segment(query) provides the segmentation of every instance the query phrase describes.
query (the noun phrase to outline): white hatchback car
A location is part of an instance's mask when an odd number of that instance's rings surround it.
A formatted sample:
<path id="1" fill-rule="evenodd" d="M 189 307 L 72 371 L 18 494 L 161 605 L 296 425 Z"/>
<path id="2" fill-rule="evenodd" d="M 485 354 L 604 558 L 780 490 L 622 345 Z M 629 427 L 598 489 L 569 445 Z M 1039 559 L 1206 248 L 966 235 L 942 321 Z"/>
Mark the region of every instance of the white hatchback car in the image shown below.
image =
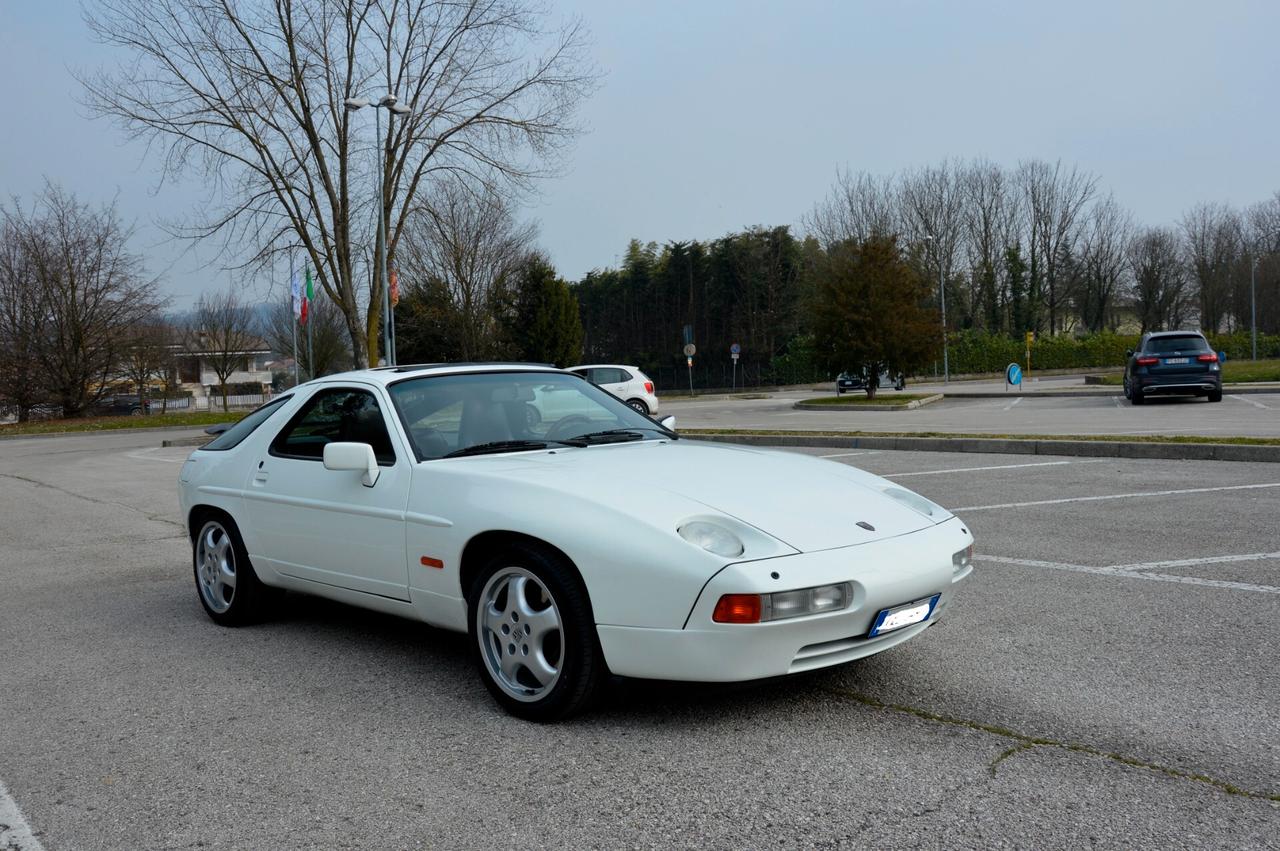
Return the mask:
<path id="1" fill-rule="evenodd" d="M 659 403 L 652 380 L 635 366 L 621 365 L 596 364 L 568 367 L 570 371 L 582 376 L 628 404 L 639 413 L 651 416 L 656 415 L 659 409 Z"/>

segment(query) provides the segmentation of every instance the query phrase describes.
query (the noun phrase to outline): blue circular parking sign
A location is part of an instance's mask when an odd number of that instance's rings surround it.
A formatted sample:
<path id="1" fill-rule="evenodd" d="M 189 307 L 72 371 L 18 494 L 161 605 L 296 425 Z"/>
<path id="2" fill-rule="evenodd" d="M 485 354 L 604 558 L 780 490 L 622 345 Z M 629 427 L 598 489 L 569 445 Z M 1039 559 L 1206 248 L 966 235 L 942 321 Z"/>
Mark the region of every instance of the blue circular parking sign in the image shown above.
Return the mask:
<path id="1" fill-rule="evenodd" d="M 1022 372 L 1020 366 L 1016 363 L 1010 363 L 1006 370 L 1006 383 L 1013 385 L 1020 385 L 1022 378 Z"/>

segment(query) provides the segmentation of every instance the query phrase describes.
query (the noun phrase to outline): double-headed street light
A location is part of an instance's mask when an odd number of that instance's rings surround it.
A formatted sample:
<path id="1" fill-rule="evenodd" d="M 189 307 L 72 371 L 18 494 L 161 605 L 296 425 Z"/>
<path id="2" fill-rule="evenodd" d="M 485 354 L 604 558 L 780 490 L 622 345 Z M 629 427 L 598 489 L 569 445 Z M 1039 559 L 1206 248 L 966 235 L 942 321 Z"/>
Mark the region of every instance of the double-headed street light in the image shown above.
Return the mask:
<path id="1" fill-rule="evenodd" d="M 385 108 L 389 113 L 388 136 L 392 133 L 391 117 L 411 113 L 411 107 L 399 104 L 397 96 L 389 93 L 375 104 L 366 99 L 349 98 L 344 101 L 347 112 L 353 112 L 368 106 L 375 106 L 376 133 L 378 140 L 378 211 L 379 215 L 378 236 L 378 252 L 379 276 L 383 291 L 383 308 L 384 324 L 383 331 L 384 353 L 387 365 L 396 365 L 395 348 L 394 317 L 390 297 L 388 264 L 387 259 L 387 228 L 384 192 L 385 165 L 384 160 L 385 145 L 381 133 L 380 110 Z"/>

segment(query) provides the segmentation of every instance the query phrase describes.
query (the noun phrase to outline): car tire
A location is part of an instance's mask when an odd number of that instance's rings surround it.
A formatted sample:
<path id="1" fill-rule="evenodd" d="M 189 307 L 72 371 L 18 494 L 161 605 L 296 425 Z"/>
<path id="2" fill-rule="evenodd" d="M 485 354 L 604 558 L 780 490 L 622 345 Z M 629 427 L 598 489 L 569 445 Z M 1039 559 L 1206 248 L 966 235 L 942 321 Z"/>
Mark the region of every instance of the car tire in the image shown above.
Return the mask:
<path id="1" fill-rule="evenodd" d="M 1220 387 L 1218 389 L 1210 391 L 1208 394 L 1208 401 L 1212 403 L 1221 402 L 1223 397 L 1223 393 Z"/>
<path id="2" fill-rule="evenodd" d="M 256 575 L 235 523 L 227 515 L 205 515 L 193 540 L 193 570 L 199 599 L 208 616 L 222 626 L 240 626 L 260 620 L 269 603 L 279 596 L 279 592 L 262 584 Z"/>
<path id="3" fill-rule="evenodd" d="M 140 407 L 135 407 L 130 410 L 130 416 L 142 416 L 144 410 Z"/>
<path id="4" fill-rule="evenodd" d="M 646 403 L 642 400 L 634 398 L 626 400 L 626 404 L 641 414 L 647 416 L 649 415 L 649 409 Z"/>
<path id="5" fill-rule="evenodd" d="M 1145 400 L 1139 387 L 1135 386 L 1131 386 L 1129 396 L 1130 401 L 1132 405 L 1142 405 Z"/>
<path id="6" fill-rule="evenodd" d="M 508 713 L 532 722 L 553 722 L 581 712 L 591 704 L 607 671 L 599 645 L 588 594 L 576 570 L 561 557 L 536 546 L 521 544 L 499 552 L 476 574 L 468 593 L 468 626 L 471 648 L 482 680 L 493 697 Z"/>

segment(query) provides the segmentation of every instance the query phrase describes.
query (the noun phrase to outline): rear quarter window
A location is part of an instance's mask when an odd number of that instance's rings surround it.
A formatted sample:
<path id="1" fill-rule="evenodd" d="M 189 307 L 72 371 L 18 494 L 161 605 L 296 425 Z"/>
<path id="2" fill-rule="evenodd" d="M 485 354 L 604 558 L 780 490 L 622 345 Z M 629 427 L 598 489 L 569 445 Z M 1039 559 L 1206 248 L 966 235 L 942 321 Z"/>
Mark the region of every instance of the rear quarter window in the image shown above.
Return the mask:
<path id="1" fill-rule="evenodd" d="M 201 448 L 207 451 L 223 451 L 233 448 L 245 439 L 260 425 L 272 416 L 292 396 L 283 396 L 266 404 L 250 413 L 213 440 Z"/>

